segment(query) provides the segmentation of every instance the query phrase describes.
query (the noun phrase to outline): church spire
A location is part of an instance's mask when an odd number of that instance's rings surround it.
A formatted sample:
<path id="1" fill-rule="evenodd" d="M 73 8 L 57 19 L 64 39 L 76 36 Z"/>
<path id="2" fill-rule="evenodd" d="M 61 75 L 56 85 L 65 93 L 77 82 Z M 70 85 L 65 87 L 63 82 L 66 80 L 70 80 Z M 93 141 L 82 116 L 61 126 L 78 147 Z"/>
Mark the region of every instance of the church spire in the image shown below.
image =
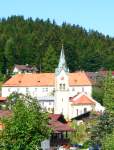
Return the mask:
<path id="1" fill-rule="evenodd" d="M 63 70 L 66 72 L 69 72 L 69 69 L 67 67 L 65 57 L 63 45 L 62 43 L 62 47 L 59 61 L 58 67 L 56 69 L 56 74 L 60 73 L 62 69 Z"/>

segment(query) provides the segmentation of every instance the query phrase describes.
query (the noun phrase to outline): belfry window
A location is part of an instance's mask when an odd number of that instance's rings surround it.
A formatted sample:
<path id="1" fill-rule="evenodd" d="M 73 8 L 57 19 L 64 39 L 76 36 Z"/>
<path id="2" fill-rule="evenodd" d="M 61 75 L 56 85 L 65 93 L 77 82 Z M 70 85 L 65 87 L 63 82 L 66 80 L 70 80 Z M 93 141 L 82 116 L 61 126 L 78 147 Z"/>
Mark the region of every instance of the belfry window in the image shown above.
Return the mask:
<path id="1" fill-rule="evenodd" d="M 59 84 L 59 87 L 61 91 L 62 89 L 62 84 Z"/>
<path id="2" fill-rule="evenodd" d="M 65 90 L 65 84 L 59 84 L 59 89 L 61 90 Z"/>
<path id="3" fill-rule="evenodd" d="M 65 90 L 65 84 L 63 84 L 63 90 Z"/>

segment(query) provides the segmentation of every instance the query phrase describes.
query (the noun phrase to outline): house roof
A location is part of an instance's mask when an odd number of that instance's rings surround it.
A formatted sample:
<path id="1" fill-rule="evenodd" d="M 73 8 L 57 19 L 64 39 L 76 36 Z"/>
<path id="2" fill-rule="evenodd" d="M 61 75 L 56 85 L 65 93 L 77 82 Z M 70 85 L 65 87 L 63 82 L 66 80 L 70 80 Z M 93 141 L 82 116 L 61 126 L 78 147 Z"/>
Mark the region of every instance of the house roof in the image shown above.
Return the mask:
<path id="1" fill-rule="evenodd" d="M 95 105 L 95 101 L 91 100 L 93 99 L 84 94 L 80 94 L 82 95 L 72 97 L 71 99 L 70 97 L 70 103 L 71 101 L 73 105 Z"/>
<path id="2" fill-rule="evenodd" d="M 73 73 L 69 73 L 69 81 L 71 86 L 78 85 L 92 85 L 91 81 L 90 81 L 84 71 L 80 71 Z"/>
<path id="3" fill-rule="evenodd" d="M 7 100 L 7 98 L 5 97 L 1 97 L 0 95 L 0 103 L 2 100 L 2 102 Z"/>
<path id="4" fill-rule="evenodd" d="M 61 117 L 61 114 L 49 114 L 49 118 L 51 118 L 51 120 L 56 121 Z"/>
<path id="5" fill-rule="evenodd" d="M 52 121 L 50 125 L 51 128 L 53 129 L 54 133 L 65 132 L 66 131 L 70 131 L 68 132 L 74 131 L 74 129 L 70 127 L 67 123 L 63 123 L 59 121 Z"/>
<path id="6" fill-rule="evenodd" d="M 72 132 L 70 131 L 74 131 L 74 129 L 69 126 L 66 120 L 65 120 L 63 115 L 61 114 L 49 114 L 50 121 L 49 122 L 49 126 L 53 129 L 54 133 L 58 133 L 68 131 Z"/>
<path id="7" fill-rule="evenodd" d="M 29 74 L 18 74 L 14 76 L 4 83 L 3 86 L 15 86 L 20 87 L 24 86 L 22 87 L 27 86 L 25 87 L 34 86 L 54 86 L 55 82 L 55 74 L 53 73 L 33 73 Z M 91 85 L 91 83 L 87 76 L 86 76 L 85 72 L 74 72 L 76 73 L 71 73 L 67 74 L 69 75 L 69 82 L 70 86 L 81 85 L 87 85 L 87 86 Z"/>
<path id="8" fill-rule="evenodd" d="M 15 68 L 19 69 L 17 70 L 22 70 L 22 71 L 26 70 L 27 71 L 31 71 L 38 68 L 27 65 L 15 65 L 14 69 Z"/>
<path id="9" fill-rule="evenodd" d="M 28 86 L 26 87 L 33 86 L 53 86 L 54 84 L 54 74 L 52 73 L 32 73 L 30 74 L 18 74 L 14 76 L 4 83 L 3 86 L 20 86 L 18 87 L 24 86 Z"/>

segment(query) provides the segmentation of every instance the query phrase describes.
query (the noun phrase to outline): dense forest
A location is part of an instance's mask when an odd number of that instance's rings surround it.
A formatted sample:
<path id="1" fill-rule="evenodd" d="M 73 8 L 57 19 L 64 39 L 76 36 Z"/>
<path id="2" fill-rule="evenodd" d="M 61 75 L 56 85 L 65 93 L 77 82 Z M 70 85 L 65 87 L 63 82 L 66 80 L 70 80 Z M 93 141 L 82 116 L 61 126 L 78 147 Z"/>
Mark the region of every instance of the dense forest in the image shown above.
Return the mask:
<path id="1" fill-rule="evenodd" d="M 55 67 L 57 66 L 61 48 L 61 45 L 64 44 L 64 48 L 67 62 L 67 64 L 71 72 L 78 70 L 92 71 L 96 71 L 101 68 L 110 69 L 114 70 L 114 38 L 109 37 L 102 34 L 96 31 L 91 30 L 87 31 L 82 27 L 78 25 L 74 25 L 68 24 L 64 22 L 61 26 L 57 25 L 55 21 L 51 22 L 50 19 L 44 20 L 37 18 L 34 20 L 31 18 L 26 19 L 22 16 L 13 16 L 6 18 L 2 18 L 0 21 L 0 72 L 4 74 L 8 71 L 11 71 L 12 67 L 16 64 L 25 64 L 34 65 L 42 72 L 54 72 Z"/>

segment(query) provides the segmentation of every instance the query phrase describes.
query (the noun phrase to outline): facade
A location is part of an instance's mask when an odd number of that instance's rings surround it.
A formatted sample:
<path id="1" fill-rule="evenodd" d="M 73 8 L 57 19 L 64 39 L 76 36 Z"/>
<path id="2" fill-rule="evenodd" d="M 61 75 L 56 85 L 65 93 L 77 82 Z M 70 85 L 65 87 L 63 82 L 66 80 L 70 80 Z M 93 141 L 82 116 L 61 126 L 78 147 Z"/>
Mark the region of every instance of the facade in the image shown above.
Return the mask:
<path id="1" fill-rule="evenodd" d="M 23 73 L 27 73 L 38 72 L 38 69 L 35 67 L 30 66 L 27 64 L 25 65 L 15 65 L 13 69 L 13 74 L 15 74 L 19 73 L 19 74 Z"/>
<path id="2" fill-rule="evenodd" d="M 50 112 L 54 112 L 56 114 L 62 114 L 66 117 L 64 118 L 70 119 L 80 114 L 81 113 L 84 113 L 84 109 L 87 111 L 93 110 L 93 104 L 81 104 L 79 107 L 79 104 L 75 104 L 75 106 L 71 100 L 71 97 L 76 97 L 83 93 L 87 96 L 91 97 L 92 91 L 92 84 L 86 75 L 84 71 L 80 71 L 72 73 L 70 73 L 68 68 L 67 67 L 63 48 L 62 48 L 59 62 L 58 66 L 55 70 L 55 73 L 31 73 L 19 74 L 15 75 L 10 79 L 3 84 L 2 89 L 2 96 L 5 97 L 9 96 L 11 93 L 16 92 L 21 93 L 26 95 L 27 94 L 32 96 L 33 97 L 37 98 L 43 108 Z M 96 106 L 97 101 L 94 101 L 94 105 Z M 105 108 L 100 107 L 102 112 Z M 77 113 L 77 111 L 80 112 L 80 113 Z M 75 111 L 72 110 L 77 110 Z"/>

